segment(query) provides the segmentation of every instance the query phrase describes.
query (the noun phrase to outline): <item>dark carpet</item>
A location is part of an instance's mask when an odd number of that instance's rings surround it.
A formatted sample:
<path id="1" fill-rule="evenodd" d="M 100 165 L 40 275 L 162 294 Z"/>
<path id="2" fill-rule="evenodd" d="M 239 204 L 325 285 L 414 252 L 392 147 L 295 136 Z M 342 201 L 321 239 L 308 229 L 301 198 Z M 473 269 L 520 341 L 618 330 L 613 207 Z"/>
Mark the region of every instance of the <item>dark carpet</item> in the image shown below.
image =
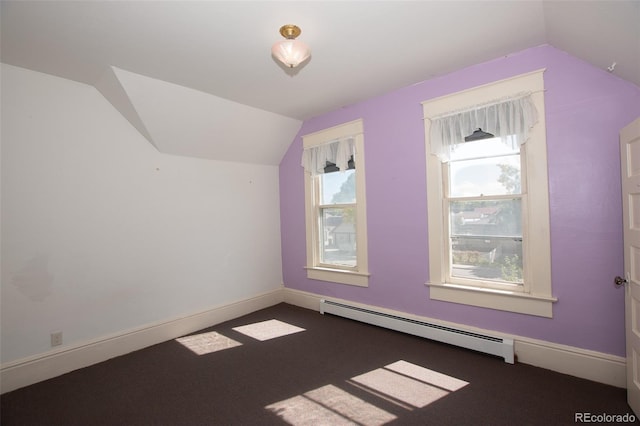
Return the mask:
<path id="1" fill-rule="evenodd" d="M 240 345 L 200 355 L 175 340 L 160 344 L 5 394 L 0 397 L 0 419 L 3 426 L 22 425 L 283 425 L 357 424 L 426 425 L 552 425 L 575 424 L 577 419 L 616 420 L 614 416 L 632 413 L 626 402 L 626 390 L 522 364 L 511 365 L 495 357 L 285 304 L 280 304 L 193 334 L 208 333 L 210 341 L 226 336 Z M 273 319 L 305 329 L 296 333 L 261 341 L 232 329 L 237 327 Z M 206 341 L 199 347 L 206 349 Z"/>

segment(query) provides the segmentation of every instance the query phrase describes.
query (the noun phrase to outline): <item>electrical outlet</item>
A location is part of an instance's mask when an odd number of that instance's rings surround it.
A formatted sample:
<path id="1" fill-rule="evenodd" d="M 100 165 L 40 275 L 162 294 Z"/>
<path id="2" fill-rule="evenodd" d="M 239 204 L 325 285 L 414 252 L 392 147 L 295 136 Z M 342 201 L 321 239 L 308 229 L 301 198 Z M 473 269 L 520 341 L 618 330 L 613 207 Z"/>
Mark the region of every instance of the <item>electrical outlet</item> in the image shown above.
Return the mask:
<path id="1" fill-rule="evenodd" d="M 55 333 L 51 333 L 51 346 L 57 346 L 62 345 L 63 339 L 63 337 L 62 332 L 53 332 Z"/>

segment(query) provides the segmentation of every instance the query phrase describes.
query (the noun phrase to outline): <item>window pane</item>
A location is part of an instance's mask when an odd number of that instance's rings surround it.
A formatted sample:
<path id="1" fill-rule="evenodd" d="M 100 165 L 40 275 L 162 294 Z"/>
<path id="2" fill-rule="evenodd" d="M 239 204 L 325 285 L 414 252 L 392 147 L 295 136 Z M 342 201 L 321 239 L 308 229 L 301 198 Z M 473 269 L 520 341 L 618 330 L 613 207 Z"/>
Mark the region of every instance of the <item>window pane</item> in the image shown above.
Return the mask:
<path id="1" fill-rule="evenodd" d="M 320 238 L 321 245 L 320 249 L 320 262 L 326 264 L 339 266 L 356 267 L 356 248 L 355 207 L 347 207 L 345 208 L 325 208 L 321 209 L 320 226 L 321 233 Z"/>
<path id="2" fill-rule="evenodd" d="M 514 136 L 507 136 L 504 141 L 500 138 L 483 139 L 481 140 L 466 142 L 455 145 L 455 148 L 450 150 L 450 158 L 452 161 L 484 157 L 504 155 L 515 154 L 519 153 L 519 145 L 517 142 L 515 134 Z"/>
<path id="3" fill-rule="evenodd" d="M 487 158 L 453 161 L 449 162 L 450 182 L 450 197 L 464 197 L 485 195 L 498 195 L 517 194 L 521 192 L 520 154 Z"/>
<path id="4" fill-rule="evenodd" d="M 501 236 L 522 238 L 522 224 L 521 199 L 498 200 L 451 201 L 449 204 L 451 231 L 452 236 L 461 236 L 465 235 L 482 236 Z"/>
<path id="5" fill-rule="evenodd" d="M 321 197 L 320 204 L 324 205 L 340 203 L 356 203 L 355 170 L 347 170 L 343 172 L 339 172 L 327 173 L 319 175 L 321 191 L 320 190 Z"/>
<path id="6" fill-rule="evenodd" d="M 523 269 L 522 260 L 522 242 L 511 239 L 459 237 L 455 237 L 451 239 L 452 249 L 452 261 L 451 276 L 460 278 L 507 282 L 515 284 L 523 284 L 522 273 Z"/>
<path id="7" fill-rule="evenodd" d="M 457 277 L 475 279 L 504 281 L 514 283 L 522 283 L 522 242 L 521 199 L 512 199 L 510 200 L 456 201 L 450 203 L 450 237 L 452 264 L 451 275 Z"/>

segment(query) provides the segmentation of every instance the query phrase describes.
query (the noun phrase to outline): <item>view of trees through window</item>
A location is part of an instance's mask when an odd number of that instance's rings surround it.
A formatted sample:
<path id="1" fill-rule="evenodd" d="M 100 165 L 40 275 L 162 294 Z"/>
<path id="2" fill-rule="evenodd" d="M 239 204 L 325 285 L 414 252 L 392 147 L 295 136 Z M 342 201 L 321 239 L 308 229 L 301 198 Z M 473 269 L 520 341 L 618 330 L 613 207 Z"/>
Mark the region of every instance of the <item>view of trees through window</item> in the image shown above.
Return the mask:
<path id="1" fill-rule="evenodd" d="M 321 262 L 335 266 L 350 267 L 356 267 L 356 187 L 355 170 L 347 170 L 343 172 L 326 173 L 318 176 L 319 180 L 321 197 L 320 204 L 320 219 Z"/>
<path id="2" fill-rule="evenodd" d="M 452 157 L 449 166 L 449 196 L 448 200 L 451 266 L 451 277 L 505 282 L 518 285 L 523 283 L 521 171 L 519 148 L 503 143 L 499 138 L 494 138 L 461 144 Z"/>

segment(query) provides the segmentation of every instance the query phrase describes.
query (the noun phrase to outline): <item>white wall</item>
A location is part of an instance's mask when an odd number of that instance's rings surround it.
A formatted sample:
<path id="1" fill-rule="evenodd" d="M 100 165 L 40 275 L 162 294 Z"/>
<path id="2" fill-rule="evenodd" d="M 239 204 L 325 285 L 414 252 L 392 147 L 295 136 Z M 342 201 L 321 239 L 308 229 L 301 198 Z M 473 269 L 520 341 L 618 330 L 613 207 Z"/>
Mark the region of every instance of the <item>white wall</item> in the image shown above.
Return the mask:
<path id="1" fill-rule="evenodd" d="M 1 309 L 1 360 L 3 364 L 50 351 L 50 332 L 63 331 L 64 345 L 73 345 L 161 321 L 195 313 L 279 288 L 282 282 L 277 167 L 185 158 L 160 153 L 106 101 L 94 87 L 2 64 L 1 203 L 2 232 Z M 211 143 L 216 144 L 216 135 L 211 135 Z"/>

